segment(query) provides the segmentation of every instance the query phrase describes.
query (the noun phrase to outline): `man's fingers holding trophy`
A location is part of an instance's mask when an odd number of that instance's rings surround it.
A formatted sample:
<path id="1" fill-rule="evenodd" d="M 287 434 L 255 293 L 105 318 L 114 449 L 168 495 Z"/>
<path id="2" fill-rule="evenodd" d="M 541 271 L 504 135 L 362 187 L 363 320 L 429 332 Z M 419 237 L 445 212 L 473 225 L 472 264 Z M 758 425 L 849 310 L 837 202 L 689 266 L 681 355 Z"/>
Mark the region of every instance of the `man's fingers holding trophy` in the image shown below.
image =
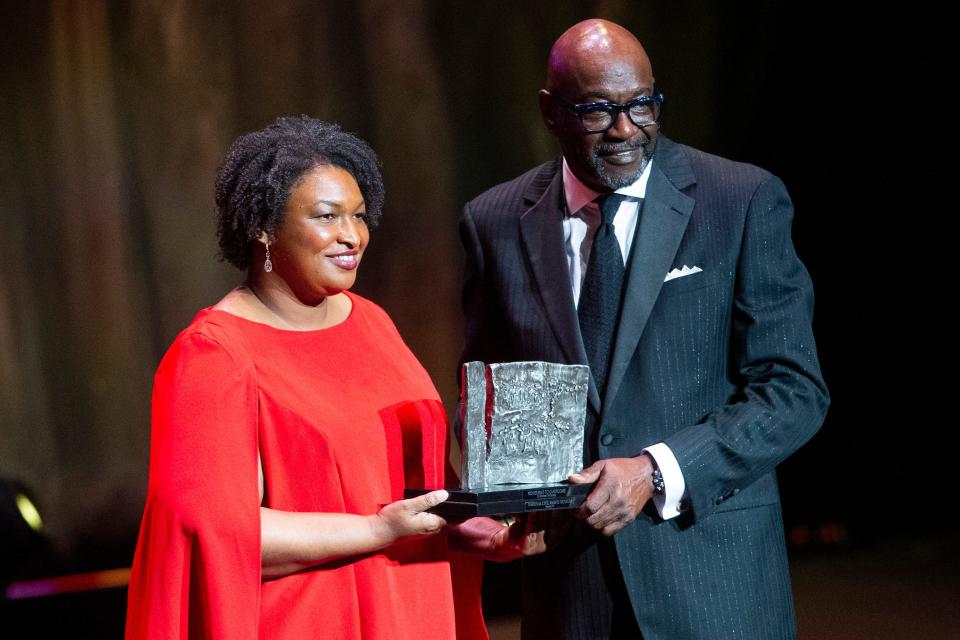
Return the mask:
<path id="1" fill-rule="evenodd" d="M 646 453 L 634 458 L 616 458 L 601 460 L 581 471 L 570 476 L 570 482 L 576 484 L 590 482 L 596 482 L 594 489 L 578 510 L 577 517 L 583 520 L 592 528 L 600 531 L 607 536 L 611 536 L 634 520 L 654 492 L 650 478 L 654 467 Z"/>

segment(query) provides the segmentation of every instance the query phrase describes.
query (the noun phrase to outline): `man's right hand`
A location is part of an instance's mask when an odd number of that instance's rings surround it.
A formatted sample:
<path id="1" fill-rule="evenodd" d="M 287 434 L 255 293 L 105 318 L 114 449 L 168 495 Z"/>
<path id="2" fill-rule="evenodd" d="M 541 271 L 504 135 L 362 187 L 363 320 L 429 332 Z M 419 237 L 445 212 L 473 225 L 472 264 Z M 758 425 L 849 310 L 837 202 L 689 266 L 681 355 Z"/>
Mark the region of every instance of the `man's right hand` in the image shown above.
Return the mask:
<path id="1" fill-rule="evenodd" d="M 506 562 L 527 556 L 535 555 L 545 552 L 559 544 L 573 520 L 571 513 L 561 511 L 545 512 L 526 513 L 516 517 L 512 523 L 501 521 L 486 517 L 473 518 L 450 528 L 452 535 L 451 539 L 458 548 L 478 553 L 486 559 L 498 562 Z"/>

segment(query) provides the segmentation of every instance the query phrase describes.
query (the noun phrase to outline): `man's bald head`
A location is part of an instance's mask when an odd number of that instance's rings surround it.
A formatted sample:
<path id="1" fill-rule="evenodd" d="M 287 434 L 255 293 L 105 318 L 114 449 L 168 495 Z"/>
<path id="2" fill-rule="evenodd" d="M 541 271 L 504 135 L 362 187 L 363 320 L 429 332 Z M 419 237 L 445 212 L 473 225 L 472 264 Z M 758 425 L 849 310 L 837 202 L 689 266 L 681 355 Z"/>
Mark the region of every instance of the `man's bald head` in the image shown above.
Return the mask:
<path id="1" fill-rule="evenodd" d="M 567 89 L 571 81 L 585 76 L 598 77 L 606 74 L 632 72 L 648 76 L 652 85 L 653 80 L 652 69 L 649 59 L 641 44 L 634 35 L 620 25 L 601 19 L 590 19 L 572 26 L 558 38 L 551 49 L 548 60 L 546 88 L 551 91 Z"/>
<path id="2" fill-rule="evenodd" d="M 592 19 L 578 23 L 562 34 L 551 49 L 548 63 L 546 88 L 539 93 L 540 109 L 546 126 L 557 137 L 568 165 L 578 179 L 596 192 L 606 192 L 627 186 L 637 180 L 652 157 L 656 141 L 657 127 L 655 123 L 638 127 L 625 112 L 620 111 L 606 131 L 589 132 L 574 112 L 573 105 L 596 103 L 612 103 L 622 105 L 641 97 L 653 95 L 654 80 L 649 59 L 638 39 L 623 27 L 605 20 Z"/>

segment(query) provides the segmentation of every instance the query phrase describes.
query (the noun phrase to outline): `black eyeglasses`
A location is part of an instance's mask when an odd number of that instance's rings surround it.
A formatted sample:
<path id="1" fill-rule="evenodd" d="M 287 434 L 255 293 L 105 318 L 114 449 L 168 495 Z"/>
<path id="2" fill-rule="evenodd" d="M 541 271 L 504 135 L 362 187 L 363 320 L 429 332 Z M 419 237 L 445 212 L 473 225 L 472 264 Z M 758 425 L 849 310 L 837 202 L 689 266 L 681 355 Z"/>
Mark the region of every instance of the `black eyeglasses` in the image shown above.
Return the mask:
<path id="1" fill-rule="evenodd" d="M 586 132 L 591 133 L 605 132 L 615 123 L 620 113 L 625 112 L 633 124 L 641 128 L 658 124 L 661 114 L 664 96 L 661 92 L 650 96 L 642 96 L 621 104 L 610 102 L 603 102 L 580 104 L 576 104 L 557 95 L 551 94 L 578 117 Z"/>

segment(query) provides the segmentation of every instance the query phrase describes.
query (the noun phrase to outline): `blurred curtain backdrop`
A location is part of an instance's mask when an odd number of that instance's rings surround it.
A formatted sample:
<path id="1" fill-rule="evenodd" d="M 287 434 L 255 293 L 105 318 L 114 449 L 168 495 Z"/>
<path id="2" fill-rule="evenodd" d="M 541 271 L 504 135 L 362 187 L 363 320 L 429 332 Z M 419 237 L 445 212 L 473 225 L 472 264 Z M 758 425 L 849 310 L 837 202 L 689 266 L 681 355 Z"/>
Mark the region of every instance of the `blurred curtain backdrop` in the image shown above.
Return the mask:
<path id="1" fill-rule="evenodd" d="M 538 2 L 409 0 L 222 2 L 203 0 L 54 0 L 3 3 L 0 27 L 0 208 L 4 228 L 0 268 L 0 474 L 31 486 L 56 548 L 86 565 L 124 564 L 130 558 L 146 486 L 151 375 L 170 342 L 198 310 L 214 303 L 243 276 L 217 259 L 212 188 L 217 165 L 233 138 L 284 115 L 303 113 L 338 123 L 369 141 L 382 158 L 387 186 L 387 209 L 360 271 L 357 290 L 385 307 L 430 372 L 450 410 L 456 397 L 455 370 L 461 338 L 458 300 L 462 260 L 456 228 L 463 201 L 553 156 L 557 149 L 541 123 L 536 103 L 549 46 L 566 27 L 593 14 L 617 20 L 638 34 L 652 56 L 659 88 L 668 93 L 663 128 L 673 139 L 770 169 L 785 179 L 798 206 L 797 241 L 819 287 L 818 328 L 844 327 L 831 301 L 850 294 L 818 277 L 835 244 L 823 243 L 823 207 L 812 208 L 817 190 L 829 189 L 830 172 L 813 162 L 821 141 L 797 134 L 809 113 L 792 98 L 822 82 L 806 73 L 811 43 L 831 27 L 774 3 L 651 2 L 554 0 Z M 849 439 L 814 450 L 818 464 L 847 453 Z M 836 377 L 834 364 L 826 357 L 827 375 Z M 834 415 L 844 412 L 843 400 L 834 403 Z"/>
<path id="2" fill-rule="evenodd" d="M 0 197 L 7 246 L 0 258 L 0 474 L 30 486 L 56 548 L 92 567 L 129 558 L 143 501 L 148 461 L 150 391 L 153 371 L 170 342 L 199 309 L 214 303 L 243 276 L 218 260 L 211 187 L 219 161 L 236 135 L 264 126 L 278 116 L 303 113 L 335 122 L 369 140 L 383 161 L 388 196 L 385 215 L 361 269 L 357 290 L 387 308 L 433 377 L 450 408 L 457 394 L 454 374 L 461 337 L 458 304 L 461 258 L 456 232 L 463 182 L 475 191 L 552 153 L 552 144 L 538 124 L 535 102 L 547 46 L 565 25 L 591 12 L 576 2 L 556 3 L 555 29 L 534 22 L 538 7 L 510 9 L 513 5 L 372 0 L 357 2 L 250 2 L 77 0 L 4 4 L 2 22 Z M 497 124 L 493 134 L 511 145 L 511 163 L 499 165 L 494 144 L 475 145 L 483 133 L 471 119 Z M 491 37 L 502 47 L 490 52 Z M 505 21 L 509 8 L 518 21 Z"/>

